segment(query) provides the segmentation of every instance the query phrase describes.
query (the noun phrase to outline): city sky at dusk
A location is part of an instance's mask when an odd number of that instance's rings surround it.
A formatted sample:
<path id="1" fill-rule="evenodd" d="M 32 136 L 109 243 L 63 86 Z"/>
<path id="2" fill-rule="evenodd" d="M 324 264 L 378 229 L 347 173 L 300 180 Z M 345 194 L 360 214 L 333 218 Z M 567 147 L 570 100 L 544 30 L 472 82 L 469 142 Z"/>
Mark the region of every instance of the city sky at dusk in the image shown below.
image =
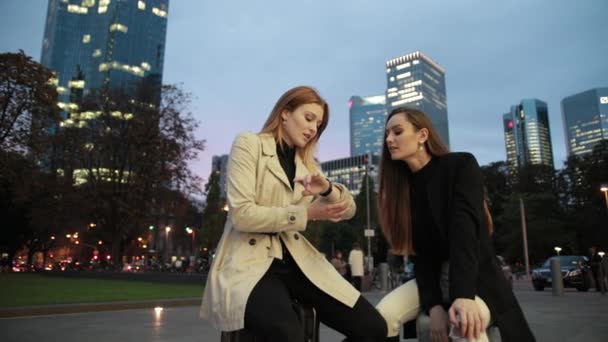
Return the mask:
<path id="1" fill-rule="evenodd" d="M 383 94 L 386 89 L 385 61 L 418 50 L 430 57 L 445 69 L 451 149 L 457 151 L 471 151 L 482 164 L 506 159 L 501 115 L 525 98 L 538 98 L 548 104 L 555 167 L 561 168 L 566 157 L 560 102 L 564 97 L 593 88 L 608 86 L 608 0 L 563 1 L 555 0 L 489 2 L 474 0 L 453 2 L 388 0 L 384 1 L 267 1 L 263 2 L 170 0 L 163 81 L 168 84 L 182 83 L 183 89 L 193 94 L 192 112 L 201 123 L 197 136 L 207 140 L 206 148 L 191 166 L 195 173 L 206 179 L 210 172 L 212 156 L 228 153 L 232 139 L 241 131 L 258 131 L 280 95 L 291 87 L 304 84 L 314 86 L 329 102 L 331 115 L 330 124 L 322 137 L 317 155 L 320 161 L 349 157 L 348 99 L 353 95 L 367 96 Z M 0 52 L 15 52 L 21 48 L 39 62 L 47 7 L 47 0 L 4 0 L 0 4 Z"/>

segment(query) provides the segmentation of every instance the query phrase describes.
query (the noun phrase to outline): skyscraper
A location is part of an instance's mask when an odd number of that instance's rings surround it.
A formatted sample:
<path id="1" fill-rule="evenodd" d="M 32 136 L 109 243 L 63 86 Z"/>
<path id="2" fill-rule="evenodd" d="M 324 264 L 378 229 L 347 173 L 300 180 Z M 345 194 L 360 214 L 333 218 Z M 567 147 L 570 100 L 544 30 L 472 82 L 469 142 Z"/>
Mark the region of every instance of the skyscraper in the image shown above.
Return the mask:
<path id="1" fill-rule="evenodd" d="M 565 136 L 568 156 L 574 155 L 578 156 L 590 153 L 598 142 L 608 139 L 608 87 L 591 89 L 565 98 L 561 101 L 561 105 Z"/>
<path id="2" fill-rule="evenodd" d="M 225 154 L 224 155 L 214 156 L 212 158 L 212 172 L 215 172 L 219 174 L 220 196 L 221 198 L 226 199 L 228 194 L 226 193 L 227 187 L 226 181 L 227 177 L 227 167 L 229 155 Z"/>
<path id="3" fill-rule="evenodd" d="M 450 145 L 449 136 L 445 76 L 445 71 L 441 66 L 419 51 L 418 51 L 392 59 L 386 62 L 387 83 L 386 98 L 386 106 L 389 113 L 395 108 L 403 106 L 415 108 L 423 111 L 430 116 L 432 122 L 446 146 Z"/>
<path id="4" fill-rule="evenodd" d="M 503 120 L 507 158 L 507 162 L 512 173 L 516 173 L 518 168 L 528 165 L 545 165 L 553 167 L 553 158 L 549 125 L 548 112 L 546 103 L 537 99 L 523 99 L 520 104 L 512 106 L 510 112 L 503 115 Z"/>
<path id="5" fill-rule="evenodd" d="M 381 155 L 383 143 L 384 129 L 386 115 L 385 96 L 383 95 L 363 97 L 357 96 L 352 96 L 349 101 L 350 141 L 350 156 L 356 156 L 370 153 L 374 155 Z"/>
<path id="6" fill-rule="evenodd" d="M 162 74 L 167 22 L 168 0 L 49 0 L 42 51 L 41 63 L 56 73 L 56 83 L 60 97 L 58 106 L 63 109 L 65 117 L 78 111 L 78 100 L 103 88 L 121 90 L 127 94 L 135 94 L 139 86 L 146 84 L 155 91 L 148 96 L 150 105 L 158 105 L 160 98 L 159 87 L 162 82 Z"/>

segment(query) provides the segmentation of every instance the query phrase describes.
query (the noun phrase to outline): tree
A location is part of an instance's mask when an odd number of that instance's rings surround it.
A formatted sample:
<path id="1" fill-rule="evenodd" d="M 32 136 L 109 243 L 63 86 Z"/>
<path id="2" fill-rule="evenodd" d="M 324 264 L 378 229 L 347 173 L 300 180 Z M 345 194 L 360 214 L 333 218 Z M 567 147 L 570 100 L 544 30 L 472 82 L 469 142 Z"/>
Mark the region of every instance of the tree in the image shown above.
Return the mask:
<path id="1" fill-rule="evenodd" d="M 202 214 L 202 228 L 200 241 L 205 248 L 215 249 L 221 237 L 226 219 L 227 212 L 224 210 L 226 203 L 227 205 L 226 199 L 221 197 L 220 179 L 220 175 L 218 171 L 212 171 L 205 187 L 206 200 L 206 204 Z"/>
<path id="2" fill-rule="evenodd" d="M 608 212 L 603 194 L 600 190 L 602 184 L 608 183 L 606 172 L 608 168 L 608 140 L 603 140 L 598 143 L 590 154 L 582 156 L 570 156 L 566 162 L 563 169 L 558 173 L 557 182 L 558 192 L 560 196 L 560 202 L 567 212 L 569 225 L 576 236 L 578 253 L 586 253 L 588 247 L 595 244 L 602 245 L 608 245 L 608 231 L 606 223 L 608 219 Z"/>
<path id="3" fill-rule="evenodd" d="M 29 148 L 36 147 L 38 143 L 37 139 L 46 136 L 40 132 L 49 127 L 49 123 L 55 122 L 59 119 L 57 107 L 57 92 L 52 82 L 53 76 L 52 72 L 40 64 L 34 61 L 22 51 L 18 53 L 6 53 L 0 54 L 0 148 L 6 151 L 17 150 L 24 152 Z"/>
<path id="4" fill-rule="evenodd" d="M 526 193 L 524 194 L 514 194 L 508 198 L 501 218 L 505 232 L 496 238 L 497 248 L 507 260 L 523 260 L 523 241 L 521 223 L 519 198 L 521 197 L 525 205 L 525 209 L 527 228 L 527 235 L 529 256 L 532 263 L 544 260 L 547 256 L 552 255 L 554 246 L 560 246 L 571 251 L 576 249 L 574 235 L 568 228 L 566 216 L 557 199 L 552 193 Z"/>
<path id="5" fill-rule="evenodd" d="M 62 149 L 58 154 L 62 159 L 58 164 L 64 171 L 67 179 L 73 180 L 91 205 L 88 209 L 91 220 L 98 225 L 98 237 L 111 243 L 113 260 L 120 260 L 127 245 L 146 230 L 152 217 L 161 222 L 168 224 L 175 219 L 175 205 L 173 192 L 177 191 L 186 195 L 199 193 L 198 187 L 199 179 L 192 174 L 187 166 L 188 161 L 194 159 L 204 146 L 204 141 L 193 136 L 198 124 L 187 110 L 190 96 L 176 86 L 163 86 L 160 106 L 156 106 L 143 97 L 135 99 L 130 95 L 119 90 L 102 90 L 82 99 L 79 113 L 72 113 L 60 133 L 63 137 Z"/>

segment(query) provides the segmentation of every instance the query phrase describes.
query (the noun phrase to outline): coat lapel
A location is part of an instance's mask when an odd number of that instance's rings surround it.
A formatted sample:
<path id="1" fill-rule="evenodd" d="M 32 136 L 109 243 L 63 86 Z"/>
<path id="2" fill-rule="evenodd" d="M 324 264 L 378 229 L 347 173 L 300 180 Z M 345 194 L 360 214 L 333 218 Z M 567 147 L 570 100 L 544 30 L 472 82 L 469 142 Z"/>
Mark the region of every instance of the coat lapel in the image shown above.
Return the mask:
<path id="1" fill-rule="evenodd" d="M 262 140 L 262 150 L 263 154 L 270 157 L 267 162 L 266 166 L 270 171 L 276 177 L 281 180 L 286 187 L 291 190 L 291 186 L 284 171 L 281 166 L 277 156 L 276 147 L 276 143 L 273 136 L 269 134 L 262 134 L 260 136 Z"/>
<path id="2" fill-rule="evenodd" d="M 309 170 L 307 168 L 304 164 L 299 154 L 300 153 L 296 153 L 295 161 L 296 169 L 295 176 L 298 177 L 304 176 L 308 174 Z M 302 198 L 302 191 L 304 190 L 303 186 L 299 183 L 294 183 L 294 191 L 292 201 L 292 203 L 296 203 L 300 201 Z"/>

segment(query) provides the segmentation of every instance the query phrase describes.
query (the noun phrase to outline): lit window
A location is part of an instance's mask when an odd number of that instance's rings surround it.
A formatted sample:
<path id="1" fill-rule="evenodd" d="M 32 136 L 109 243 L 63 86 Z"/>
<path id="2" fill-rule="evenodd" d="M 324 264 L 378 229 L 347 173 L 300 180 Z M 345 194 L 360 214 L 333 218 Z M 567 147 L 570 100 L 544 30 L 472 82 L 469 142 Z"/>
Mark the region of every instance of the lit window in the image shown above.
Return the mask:
<path id="1" fill-rule="evenodd" d="M 92 37 L 88 34 L 84 34 L 86 35 L 83 35 L 82 42 L 85 43 L 85 44 L 90 42 L 91 38 Z"/>
<path id="2" fill-rule="evenodd" d="M 100 49 L 95 49 L 93 53 L 93 57 L 96 57 L 101 56 L 102 53 Z"/>
<path id="3" fill-rule="evenodd" d="M 160 17 L 167 17 L 167 11 L 154 7 L 153 6 L 152 13 Z"/>
<path id="4" fill-rule="evenodd" d="M 410 63 L 408 61 L 407 63 L 399 65 L 396 68 L 396 70 L 402 70 L 402 69 L 410 67 Z"/>
<path id="5" fill-rule="evenodd" d="M 87 14 L 88 12 L 88 8 L 79 6 L 77 5 L 72 4 L 68 5 L 68 12 L 72 13 L 83 14 Z"/>
<path id="6" fill-rule="evenodd" d="M 413 65 L 415 65 L 419 64 L 419 60 L 415 60 L 411 63 L 413 63 Z"/>
<path id="7" fill-rule="evenodd" d="M 119 31 L 125 33 L 129 32 L 128 31 L 128 27 L 119 23 L 115 23 L 110 26 L 110 31 Z"/>
<path id="8" fill-rule="evenodd" d="M 411 72 L 405 72 L 407 73 L 400 74 L 396 76 L 397 79 L 401 79 L 411 76 Z"/>
<path id="9" fill-rule="evenodd" d="M 144 70 L 148 71 L 150 70 L 150 66 L 147 62 L 143 62 L 142 61 L 141 66 Z"/>
<path id="10" fill-rule="evenodd" d="M 111 0 L 100 0 L 99 5 L 100 6 L 108 6 L 110 4 Z"/>
<path id="11" fill-rule="evenodd" d="M 82 89 L 84 88 L 85 82 L 84 80 L 74 80 L 68 82 L 68 86 L 71 88 L 75 88 Z"/>
<path id="12" fill-rule="evenodd" d="M 102 6 L 101 3 L 98 9 L 98 13 L 100 14 L 108 12 L 107 11 L 107 6 Z"/>
<path id="13" fill-rule="evenodd" d="M 143 10 L 145 10 L 146 6 L 145 2 L 140 0 L 138 2 L 138 9 Z"/>
<path id="14" fill-rule="evenodd" d="M 81 6 L 86 7 L 93 7 L 95 4 L 95 0 L 82 0 L 82 2 Z"/>

